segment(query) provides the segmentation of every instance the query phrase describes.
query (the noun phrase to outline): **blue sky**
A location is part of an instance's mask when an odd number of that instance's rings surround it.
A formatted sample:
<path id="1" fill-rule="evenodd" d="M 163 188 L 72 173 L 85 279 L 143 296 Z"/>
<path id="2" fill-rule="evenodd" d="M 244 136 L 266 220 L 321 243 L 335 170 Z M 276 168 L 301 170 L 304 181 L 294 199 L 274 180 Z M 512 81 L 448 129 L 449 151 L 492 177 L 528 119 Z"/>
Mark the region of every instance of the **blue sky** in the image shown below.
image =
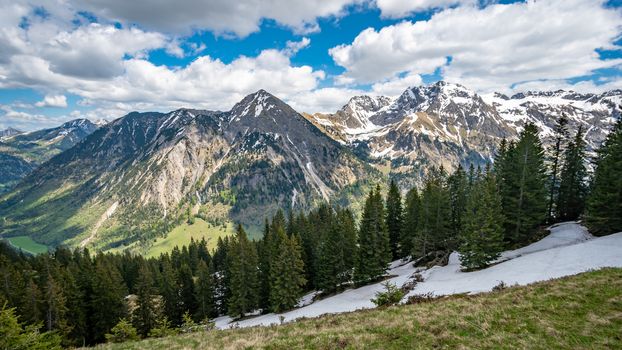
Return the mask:
<path id="1" fill-rule="evenodd" d="M 397 96 L 410 86 L 428 84 L 442 79 L 461 84 L 481 93 L 496 91 L 511 93 L 527 90 L 571 89 L 583 92 L 599 92 L 622 87 L 622 1 L 580 0 L 498 1 L 479 0 L 241 0 L 234 2 L 228 0 L 133 1 L 117 0 L 0 0 L 0 129 L 10 126 L 30 130 L 57 125 L 70 119 L 83 118 L 113 120 L 133 110 L 153 110 L 166 111 L 181 107 L 228 109 L 247 94 L 263 88 L 283 99 L 301 112 L 335 111 L 353 95 L 362 94 Z"/>

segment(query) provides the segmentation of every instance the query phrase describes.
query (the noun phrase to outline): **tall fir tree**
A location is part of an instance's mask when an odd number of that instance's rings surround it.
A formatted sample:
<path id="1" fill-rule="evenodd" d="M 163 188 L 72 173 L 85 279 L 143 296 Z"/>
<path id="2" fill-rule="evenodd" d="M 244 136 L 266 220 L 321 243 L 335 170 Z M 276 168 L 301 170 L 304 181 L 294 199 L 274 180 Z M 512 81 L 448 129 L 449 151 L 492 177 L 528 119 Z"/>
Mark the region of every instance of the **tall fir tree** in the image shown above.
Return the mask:
<path id="1" fill-rule="evenodd" d="M 448 178 L 448 187 L 451 211 L 451 222 L 452 236 L 457 237 L 462 233 L 463 227 L 463 218 L 466 207 L 468 188 L 469 187 L 467 175 L 461 165 L 458 165 L 457 170 Z"/>
<path id="2" fill-rule="evenodd" d="M 139 268 L 135 286 L 136 300 L 137 305 L 132 316 L 132 322 L 140 335 L 145 338 L 155 325 L 160 315 L 160 311 L 156 296 L 156 290 L 153 282 L 152 273 L 144 262 Z"/>
<path id="3" fill-rule="evenodd" d="M 204 260 L 200 260 L 197 272 L 196 295 L 197 304 L 198 308 L 195 314 L 196 318 L 200 320 L 204 320 L 216 316 L 216 309 L 214 303 L 215 288 L 214 287 L 214 276 L 215 272 L 212 264 L 207 264 Z"/>
<path id="4" fill-rule="evenodd" d="M 420 217 L 413 243 L 413 257 L 418 258 L 424 257 L 433 252 L 445 251 L 449 251 L 454 242 L 454 237 L 452 237 L 450 196 L 447 187 L 447 181 L 445 171 L 442 168 L 438 169 L 432 169 L 426 178 L 423 188 L 421 196 Z"/>
<path id="5" fill-rule="evenodd" d="M 282 312 L 290 309 L 296 306 L 301 295 L 306 281 L 304 277 L 304 264 L 302 260 L 300 244 L 297 236 L 287 237 L 283 225 L 278 225 L 274 227 L 274 234 L 277 238 L 278 245 L 277 248 L 278 253 L 273 255 L 270 268 L 270 307 L 273 312 Z"/>
<path id="6" fill-rule="evenodd" d="M 591 186 L 591 192 L 587 200 L 586 217 L 586 223 L 592 234 L 599 236 L 605 235 L 622 231 L 622 118 L 618 113 L 618 120 L 606 138 L 598 153 L 596 161 L 596 167 Z"/>
<path id="7" fill-rule="evenodd" d="M 554 212 L 556 203 L 558 202 L 559 188 L 559 181 L 561 166 L 561 158 L 564 150 L 564 146 L 568 137 L 568 133 L 566 128 L 568 120 L 564 113 L 557 120 L 554 130 L 555 138 L 555 142 L 552 147 L 550 154 L 550 168 L 548 187 L 549 187 L 547 215 L 547 222 L 552 222 L 558 214 Z"/>
<path id="8" fill-rule="evenodd" d="M 468 198 L 464 220 L 464 229 L 460 236 L 460 244 L 459 249 L 462 266 L 468 269 L 482 268 L 486 266 L 495 259 L 499 257 L 500 253 L 503 249 L 503 216 L 501 206 L 501 198 L 495 177 L 495 173 L 488 168 L 483 178 L 475 182 Z"/>
<path id="9" fill-rule="evenodd" d="M 509 145 L 502 167 L 502 199 L 505 218 L 505 241 L 515 244 L 528 242 L 540 224 L 544 222 L 547 212 L 546 169 L 544 161 L 544 151 L 538 135 L 537 127 L 532 123 L 526 123 L 520 134 L 518 142 Z"/>
<path id="10" fill-rule="evenodd" d="M 385 274 L 389 264 L 391 256 L 388 231 L 386 227 L 383 200 L 380 192 L 380 188 L 378 185 L 375 190 L 371 190 L 366 200 L 358 234 L 359 244 L 359 252 L 354 277 L 356 283 L 365 283 L 373 280 Z"/>
<path id="11" fill-rule="evenodd" d="M 394 180 L 391 180 L 386 201 L 386 224 L 389 235 L 389 237 L 392 260 L 395 260 L 401 257 L 400 242 L 400 232 L 403 226 L 403 211 L 401 194 L 399 189 Z"/>
<path id="12" fill-rule="evenodd" d="M 413 242 L 415 238 L 421 213 L 420 214 L 421 200 L 417 188 L 413 187 L 408 192 L 405 199 L 405 211 L 403 225 L 400 235 L 400 244 L 401 256 L 404 257 L 411 255 L 413 252 Z"/>
<path id="13" fill-rule="evenodd" d="M 229 259 L 230 286 L 231 292 L 228 309 L 230 315 L 242 316 L 258 307 L 258 294 L 259 288 L 258 271 L 258 259 L 256 250 L 254 246 L 248 239 L 246 233 L 240 224 L 238 224 L 235 238 L 231 244 Z"/>
<path id="14" fill-rule="evenodd" d="M 585 148 L 584 134 L 582 126 L 580 126 L 573 140 L 568 145 L 564 153 L 564 157 L 560 177 L 560 184 L 557 207 L 558 218 L 561 220 L 575 220 L 583 213 L 588 190 L 586 182 L 587 176 Z"/>

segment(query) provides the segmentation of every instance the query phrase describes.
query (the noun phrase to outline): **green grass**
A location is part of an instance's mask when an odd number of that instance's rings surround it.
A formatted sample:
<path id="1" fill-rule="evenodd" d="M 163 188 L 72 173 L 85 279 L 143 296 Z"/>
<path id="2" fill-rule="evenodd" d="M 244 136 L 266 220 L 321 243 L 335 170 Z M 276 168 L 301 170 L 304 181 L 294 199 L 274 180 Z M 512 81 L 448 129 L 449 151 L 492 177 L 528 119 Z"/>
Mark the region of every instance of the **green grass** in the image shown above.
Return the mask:
<path id="1" fill-rule="evenodd" d="M 156 257 L 165 252 L 170 252 L 176 246 L 181 247 L 190 243 L 192 237 L 195 241 L 204 238 L 208 244 L 208 248 L 215 249 L 218 238 L 234 234 L 234 228 L 232 223 L 228 223 L 224 231 L 221 225 L 217 226 L 212 225 L 200 218 L 196 218 L 195 223 L 191 225 L 184 223 L 171 231 L 166 237 L 157 239 L 155 243 L 149 248 L 145 255 L 148 257 Z"/>
<path id="2" fill-rule="evenodd" d="M 622 269 L 604 269 L 551 281 L 538 283 L 522 287 L 513 287 L 501 291 L 471 296 L 459 295 L 416 304 L 369 310 L 305 320 L 278 326 L 203 332 L 172 337 L 119 344 L 101 345 L 100 349 L 301 349 L 531 349 L 622 349 Z"/>
<path id="3" fill-rule="evenodd" d="M 9 237 L 5 239 L 13 246 L 27 253 L 34 255 L 48 252 L 48 247 L 42 244 L 35 242 L 31 237 L 27 236 L 18 236 L 14 237 Z"/>

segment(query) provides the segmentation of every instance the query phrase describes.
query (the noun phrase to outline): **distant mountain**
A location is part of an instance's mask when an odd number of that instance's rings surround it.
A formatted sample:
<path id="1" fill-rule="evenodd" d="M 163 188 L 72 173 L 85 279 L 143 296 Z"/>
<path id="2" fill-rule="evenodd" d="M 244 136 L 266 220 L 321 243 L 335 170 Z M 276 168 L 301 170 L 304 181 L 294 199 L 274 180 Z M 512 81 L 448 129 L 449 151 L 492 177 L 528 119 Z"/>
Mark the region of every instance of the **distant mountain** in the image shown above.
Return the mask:
<path id="1" fill-rule="evenodd" d="M 404 189 L 417 183 L 431 166 L 444 166 L 449 172 L 459 165 L 491 163 L 501 138 L 516 138 L 525 121 L 532 121 L 539 126 L 546 143 L 550 144 L 554 122 L 562 114 L 568 115 L 570 132 L 585 124 L 590 151 L 596 149 L 619 113 L 613 108 L 622 100 L 622 91 L 616 90 L 601 94 L 580 94 L 565 91 L 524 93 L 509 97 L 501 94 L 481 95 L 461 85 L 440 82 L 428 86 L 409 88 L 397 98 L 362 96 L 353 97 L 343 108 L 332 114 L 300 114 L 274 96 L 262 90 L 247 96 L 228 112 L 182 109 L 166 113 L 132 113 L 97 128 L 93 126 L 81 132 L 78 123 L 57 132 L 44 131 L 5 138 L 0 142 L 22 151 L 21 157 L 4 151 L 0 160 L 14 169 L 15 179 L 28 175 L 8 194 L 0 200 L 0 231 L 7 235 L 31 235 L 36 241 L 51 245 L 86 246 L 104 250 L 118 248 L 144 252 L 156 237 L 164 236 L 183 222 L 197 216 L 213 224 L 233 221 L 242 223 L 252 232 L 260 232 L 264 219 L 280 209 L 307 210 L 321 201 L 358 205 L 371 184 L 385 181 L 388 176 L 398 179 Z M 53 141 L 69 149 L 53 148 L 56 156 L 36 151 Z M 30 166 L 43 153 L 52 158 L 34 170 Z"/>
<path id="2" fill-rule="evenodd" d="M 0 143 L 0 166 L 3 170 L 0 176 L 0 193 L 4 192 L 42 163 L 56 155 L 72 147 L 94 131 L 98 126 L 86 119 L 77 119 L 65 123 L 58 127 L 26 133 L 10 128 L 1 132 Z"/>
<path id="3" fill-rule="evenodd" d="M 212 221 L 235 220 L 258 232 L 264 219 L 278 210 L 291 207 L 296 210 L 308 209 L 321 200 L 349 201 L 353 197 L 362 196 L 369 180 L 380 177 L 378 172 L 322 132 L 284 102 L 261 90 L 246 97 L 227 112 L 182 109 L 167 113 L 131 113 L 100 128 L 74 147 L 54 157 L 26 178 L 0 203 L 1 230 L 9 235 L 28 232 L 38 241 L 53 245 L 92 246 L 106 250 L 121 245 L 148 245 L 154 237 L 164 235 L 191 213 Z"/>
<path id="4" fill-rule="evenodd" d="M 8 128 L 3 130 L 0 130 L 0 139 L 7 137 L 8 137 L 23 133 L 22 131 L 11 127 Z"/>
<path id="5" fill-rule="evenodd" d="M 585 125 L 586 137 L 590 150 L 596 149 L 605 136 L 614 119 L 614 106 L 620 103 L 622 91 L 617 90 L 598 95 L 562 91 L 519 94 L 509 97 L 500 94 L 480 95 L 463 86 L 440 81 L 429 86 L 409 88 L 394 101 L 384 97 L 356 96 L 337 113 L 306 115 L 309 120 L 323 128 L 331 137 L 353 149 L 356 154 L 376 164 L 388 166 L 393 175 L 409 185 L 432 165 L 437 166 L 443 165 L 448 170 L 454 169 L 457 165 L 482 164 L 490 162 L 499 143 L 502 138 L 515 139 L 526 120 L 537 124 L 546 142 L 550 142 L 555 121 L 563 114 L 568 115 L 570 132 L 574 132 L 580 124 Z"/>

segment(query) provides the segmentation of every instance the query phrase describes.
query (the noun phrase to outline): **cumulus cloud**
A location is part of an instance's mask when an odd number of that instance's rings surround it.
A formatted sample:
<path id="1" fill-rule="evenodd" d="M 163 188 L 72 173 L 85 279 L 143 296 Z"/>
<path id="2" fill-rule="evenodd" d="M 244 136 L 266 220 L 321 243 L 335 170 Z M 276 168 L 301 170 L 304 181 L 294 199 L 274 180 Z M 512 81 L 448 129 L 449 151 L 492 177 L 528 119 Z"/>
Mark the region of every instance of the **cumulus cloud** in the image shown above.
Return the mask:
<path id="1" fill-rule="evenodd" d="M 35 104 L 36 107 L 55 107 L 62 108 L 67 107 L 67 103 L 66 96 L 62 95 L 46 95 L 43 100 L 40 101 L 36 103 Z"/>
<path id="2" fill-rule="evenodd" d="M 475 4 L 477 0 L 376 0 L 376 5 L 381 11 L 382 17 L 397 18 L 405 17 L 414 12 L 423 11 L 431 9 L 445 8 L 446 7 L 462 4 Z"/>
<path id="3" fill-rule="evenodd" d="M 360 33 L 351 44 L 338 46 L 331 49 L 330 54 L 337 64 L 344 67 L 347 71 L 337 80 L 343 83 L 370 83 L 392 78 L 401 73 L 428 74 L 440 68 L 444 78 L 481 90 L 491 90 L 507 87 L 515 83 L 535 80 L 562 79 L 590 74 L 593 70 L 620 65 L 622 60 L 601 60 L 595 50 L 601 48 L 607 49 L 620 48 L 613 45 L 622 30 L 622 15 L 618 9 L 605 8 L 602 0 L 551 0 L 488 6 L 484 8 L 473 6 L 463 6 L 445 10 L 434 15 L 429 20 L 412 23 L 408 21 L 385 27 L 377 31 L 371 28 Z"/>
<path id="4" fill-rule="evenodd" d="M 74 8 L 89 11 L 99 16 L 129 24 L 139 23 L 147 29 L 182 35 L 187 35 L 193 30 L 207 30 L 222 34 L 230 34 L 243 37 L 258 30 L 262 19 L 271 19 L 282 25 L 289 27 L 300 33 L 307 33 L 320 30 L 317 23 L 317 17 L 341 16 L 348 5 L 359 3 L 365 0 L 239 0 L 235 1 L 227 0 L 182 0 L 178 1 L 126 0 L 69 0 Z"/>

